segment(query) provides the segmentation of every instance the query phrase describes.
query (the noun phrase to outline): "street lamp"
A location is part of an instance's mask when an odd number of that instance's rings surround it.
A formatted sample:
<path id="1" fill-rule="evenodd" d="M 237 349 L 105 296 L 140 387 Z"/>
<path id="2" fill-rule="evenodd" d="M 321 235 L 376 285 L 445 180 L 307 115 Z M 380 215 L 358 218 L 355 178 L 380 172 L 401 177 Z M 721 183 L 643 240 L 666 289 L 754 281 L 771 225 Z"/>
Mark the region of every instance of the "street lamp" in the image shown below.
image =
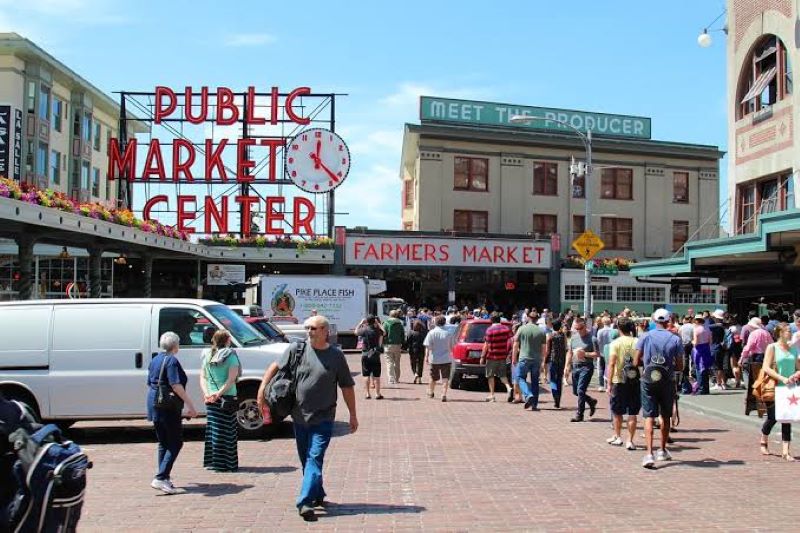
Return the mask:
<path id="1" fill-rule="evenodd" d="M 573 130 L 580 138 L 583 142 L 586 154 L 586 161 L 585 166 L 578 164 L 571 164 L 570 172 L 580 175 L 581 171 L 585 174 L 584 185 L 585 204 L 584 213 L 584 231 L 590 230 L 592 225 L 591 206 L 591 187 L 593 167 L 592 166 L 592 134 L 591 129 L 587 129 L 586 134 L 566 121 L 550 117 L 541 117 L 526 115 L 515 115 L 510 117 L 510 122 L 514 124 L 522 124 L 542 120 L 556 122 Z M 587 261 L 584 267 L 585 272 L 584 281 L 584 317 L 589 320 L 591 312 L 591 271 L 589 267 L 589 261 Z"/>

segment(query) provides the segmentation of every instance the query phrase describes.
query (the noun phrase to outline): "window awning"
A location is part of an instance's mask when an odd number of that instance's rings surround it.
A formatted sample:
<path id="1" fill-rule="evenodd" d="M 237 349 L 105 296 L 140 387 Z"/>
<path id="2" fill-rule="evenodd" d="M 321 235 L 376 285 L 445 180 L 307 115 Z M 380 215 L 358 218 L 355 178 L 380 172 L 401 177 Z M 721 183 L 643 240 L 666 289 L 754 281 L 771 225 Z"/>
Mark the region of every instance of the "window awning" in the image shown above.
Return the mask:
<path id="1" fill-rule="evenodd" d="M 742 104 L 747 102 L 760 95 L 771 81 L 775 78 L 777 71 L 777 66 L 774 66 L 761 74 L 741 101 Z"/>

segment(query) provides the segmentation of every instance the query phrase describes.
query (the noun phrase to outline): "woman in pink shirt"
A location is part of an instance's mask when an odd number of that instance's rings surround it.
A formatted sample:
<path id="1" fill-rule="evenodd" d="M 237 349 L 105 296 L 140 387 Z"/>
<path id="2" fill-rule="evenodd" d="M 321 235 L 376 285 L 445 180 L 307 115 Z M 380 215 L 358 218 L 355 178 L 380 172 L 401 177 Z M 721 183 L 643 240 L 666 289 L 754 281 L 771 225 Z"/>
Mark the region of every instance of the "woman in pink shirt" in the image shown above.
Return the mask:
<path id="1" fill-rule="evenodd" d="M 694 321 L 695 325 L 693 333 L 693 358 L 696 374 L 696 380 L 693 394 L 697 394 L 706 395 L 710 394 L 709 385 L 710 370 L 712 363 L 712 359 L 710 347 L 711 339 L 711 331 L 706 327 L 703 315 L 696 315 Z"/>
<path id="2" fill-rule="evenodd" d="M 758 405 L 756 400 L 752 393 L 752 385 L 755 380 L 763 362 L 766 349 L 773 341 L 772 335 L 763 327 L 762 321 L 758 318 L 754 317 L 747 323 L 751 330 L 748 336 L 747 341 L 743 349 L 740 364 L 748 369 L 747 384 L 747 389 L 745 413 L 747 416 L 750 411 L 757 409 Z"/>

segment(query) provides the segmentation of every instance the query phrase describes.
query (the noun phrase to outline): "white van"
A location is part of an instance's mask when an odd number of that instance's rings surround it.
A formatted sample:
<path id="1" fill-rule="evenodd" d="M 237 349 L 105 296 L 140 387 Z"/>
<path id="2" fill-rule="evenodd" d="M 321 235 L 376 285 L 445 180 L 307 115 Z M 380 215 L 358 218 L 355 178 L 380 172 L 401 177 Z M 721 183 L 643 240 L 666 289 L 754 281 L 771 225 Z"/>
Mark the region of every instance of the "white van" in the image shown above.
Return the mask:
<path id="1" fill-rule="evenodd" d="M 146 416 L 147 379 L 149 362 L 159 351 L 158 342 L 162 333 L 173 330 L 181 339 L 178 357 L 188 376 L 187 390 L 197 408 L 204 413 L 199 377 L 202 350 L 209 347 L 214 332 L 223 327 L 229 331 L 244 370 L 237 386 L 241 403 L 238 417 L 240 437 L 259 435 L 263 426 L 261 414 L 256 406 L 256 393 L 266 367 L 289 349 L 289 344 L 272 342 L 224 305 L 213 301 L 185 299 L 85 299 L 81 300 L 37 300 L 0 303 L 0 390 L 4 395 L 30 404 L 42 418 L 67 426 L 77 420 L 142 418 Z"/>

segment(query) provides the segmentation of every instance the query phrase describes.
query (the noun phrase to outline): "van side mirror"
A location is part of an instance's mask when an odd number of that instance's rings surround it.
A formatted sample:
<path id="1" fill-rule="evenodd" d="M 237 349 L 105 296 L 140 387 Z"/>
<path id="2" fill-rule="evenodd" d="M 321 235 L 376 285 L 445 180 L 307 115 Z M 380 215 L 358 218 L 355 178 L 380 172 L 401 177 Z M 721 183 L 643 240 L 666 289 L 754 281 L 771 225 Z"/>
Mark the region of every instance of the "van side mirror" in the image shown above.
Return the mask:
<path id="1" fill-rule="evenodd" d="M 213 336 L 217 332 L 217 328 L 213 326 L 206 326 L 203 330 L 203 344 L 211 344 Z"/>

